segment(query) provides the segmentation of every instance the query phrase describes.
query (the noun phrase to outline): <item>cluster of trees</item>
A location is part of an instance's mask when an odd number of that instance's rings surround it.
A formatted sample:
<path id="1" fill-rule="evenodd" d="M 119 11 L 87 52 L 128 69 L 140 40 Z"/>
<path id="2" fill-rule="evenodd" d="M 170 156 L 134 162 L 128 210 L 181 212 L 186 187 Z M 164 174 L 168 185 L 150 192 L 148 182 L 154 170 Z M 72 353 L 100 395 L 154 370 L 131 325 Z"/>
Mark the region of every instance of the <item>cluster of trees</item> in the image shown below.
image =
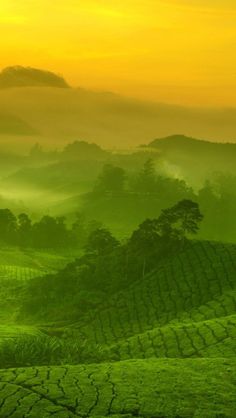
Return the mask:
<path id="1" fill-rule="evenodd" d="M 23 247 L 57 247 L 64 246 L 68 240 L 68 232 L 66 227 L 64 218 L 59 217 L 55 218 L 50 216 L 44 216 L 38 221 L 33 223 L 29 216 L 25 213 L 15 216 L 10 209 L 0 209 L 0 239 L 3 244 L 12 245 L 19 245 Z"/>
<path id="2" fill-rule="evenodd" d="M 109 230 L 102 228 L 95 230 L 89 235 L 86 247 L 87 254 L 92 254 L 96 256 L 105 256 L 115 252 L 119 249 L 118 254 L 122 252 L 125 257 L 126 266 L 129 257 L 133 260 L 132 264 L 139 268 L 135 270 L 138 277 L 141 271 L 143 276 L 149 268 L 151 268 L 156 256 L 163 256 L 174 249 L 174 251 L 178 248 L 182 248 L 187 241 L 189 236 L 198 232 L 200 223 L 203 219 L 203 215 L 200 211 L 198 203 L 185 199 L 171 207 L 163 210 L 158 218 L 151 219 L 147 219 L 139 225 L 138 229 L 134 231 L 129 239 L 123 245 L 113 236 Z M 140 267 L 140 261 L 142 264 L 142 270 Z"/>
<path id="3" fill-rule="evenodd" d="M 120 193 L 129 192 L 145 194 L 157 194 L 161 195 L 164 191 L 176 194 L 186 192 L 191 193 L 192 191 L 183 180 L 168 177 L 158 174 L 155 167 L 155 160 L 148 158 L 139 172 L 130 177 L 129 177 L 127 173 L 123 168 L 115 166 L 111 164 L 105 164 L 98 178 L 94 191 L 98 193 L 102 193 L 107 192 L 115 194 Z"/>
<path id="4" fill-rule="evenodd" d="M 42 217 L 39 221 L 33 222 L 26 213 L 22 213 L 16 217 L 9 209 L 0 209 L 0 235 L 2 243 L 10 245 L 19 245 L 23 247 L 50 248 L 64 248 L 76 246 L 84 247 L 87 253 L 103 256 L 120 246 L 116 238 L 112 236 L 111 232 L 102 226 L 99 222 L 93 221 L 86 223 L 82 215 L 78 214 L 76 219 L 69 229 L 67 225 L 64 217 L 54 217 L 47 215 Z M 145 253 L 155 247 L 155 243 L 159 243 L 160 239 L 165 242 L 180 240 L 184 241 L 186 234 L 198 232 L 198 225 L 202 218 L 198 204 L 189 200 L 182 200 L 171 208 L 163 210 L 158 219 L 146 219 L 131 236 L 129 243 L 133 248 L 138 248 Z"/>
<path id="5" fill-rule="evenodd" d="M 22 247 L 45 248 L 66 248 L 76 246 L 83 246 L 89 234 L 100 226 L 100 223 L 93 221 L 86 223 L 84 219 L 79 214 L 74 222 L 69 228 L 64 217 L 55 217 L 47 215 L 43 216 L 40 220 L 33 222 L 27 213 L 22 213 L 17 216 L 16 217 L 10 209 L 0 209 L 0 242 L 5 245 L 18 245 Z"/>
<path id="6" fill-rule="evenodd" d="M 111 294 L 124 288 L 130 283 L 141 278 L 157 266 L 159 260 L 182 249 L 184 245 L 188 245 L 188 237 L 198 232 L 199 225 L 203 218 L 197 203 L 190 200 L 182 200 L 170 208 L 163 210 L 160 216 L 155 219 L 146 219 L 131 235 L 125 242 L 121 242 L 115 238 L 109 230 L 101 226 L 91 231 L 85 243 L 84 254 L 73 262 L 67 265 L 65 269 L 56 274 L 32 280 L 29 285 L 29 296 L 23 311 L 27 314 L 32 313 L 39 314 L 39 307 L 43 306 L 42 315 L 52 315 L 54 311 L 58 316 L 58 303 L 64 304 L 64 311 L 75 317 L 83 313 L 93 305 L 99 304 L 104 296 L 104 292 Z"/>

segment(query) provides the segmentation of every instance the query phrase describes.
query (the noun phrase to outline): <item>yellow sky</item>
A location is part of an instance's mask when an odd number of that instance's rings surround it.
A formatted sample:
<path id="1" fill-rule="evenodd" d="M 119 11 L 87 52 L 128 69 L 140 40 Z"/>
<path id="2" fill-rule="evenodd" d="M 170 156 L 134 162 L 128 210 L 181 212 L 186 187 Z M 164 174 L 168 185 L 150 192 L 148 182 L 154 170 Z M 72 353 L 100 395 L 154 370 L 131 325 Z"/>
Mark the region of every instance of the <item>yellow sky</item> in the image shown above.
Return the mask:
<path id="1" fill-rule="evenodd" d="M 91 88 L 110 90 L 124 94 L 158 101 L 193 105 L 198 104 L 236 106 L 236 0 L 56 0 L 0 0 L 0 67 L 18 64 L 43 68 L 62 73 L 71 84 Z"/>

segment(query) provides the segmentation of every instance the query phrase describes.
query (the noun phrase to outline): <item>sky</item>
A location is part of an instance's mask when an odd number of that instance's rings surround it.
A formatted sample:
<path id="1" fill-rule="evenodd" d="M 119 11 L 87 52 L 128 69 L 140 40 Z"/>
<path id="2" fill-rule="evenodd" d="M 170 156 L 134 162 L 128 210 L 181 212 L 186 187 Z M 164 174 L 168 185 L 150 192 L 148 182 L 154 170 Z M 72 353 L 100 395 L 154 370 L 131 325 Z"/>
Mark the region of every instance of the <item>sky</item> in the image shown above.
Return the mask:
<path id="1" fill-rule="evenodd" d="M 123 95 L 160 102 L 207 106 L 236 106 L 236 0 L 69 0 L 0 0 L 0 68 L 13 65 L 22 65 L 51 70 L 63 75 L 73 86 L 116 92 Z"/>

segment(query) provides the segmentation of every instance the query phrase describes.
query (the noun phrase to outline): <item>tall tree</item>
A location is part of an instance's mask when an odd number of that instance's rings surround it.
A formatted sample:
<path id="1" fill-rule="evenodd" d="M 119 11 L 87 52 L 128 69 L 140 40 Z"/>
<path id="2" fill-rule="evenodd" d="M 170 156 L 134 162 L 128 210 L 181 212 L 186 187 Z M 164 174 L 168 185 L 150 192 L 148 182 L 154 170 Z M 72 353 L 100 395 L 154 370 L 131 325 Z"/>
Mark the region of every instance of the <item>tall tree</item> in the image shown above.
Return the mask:
<path id="1" fill-rule="evenodd" d="M 32 243 L 32 225 L 31 220 L 27 214 L 23 213 L 21 213 L 18 217 L 18 241 L 20 246 L 27 247 L 31 245 Z"/>
<path id="2" fill-rule="evenodd" d="M 65 218 L 61 217 L 55 218 L 47 215 L 42 217 L 40 221 L 35 223 L 32 230 L 34 246 L 39 247 L 50 248 L 65 247 L 69 244 L 68 240 L 69 238 L 68 231 L 65 224 Z"/>
<path id="3" fill-rule="evenodd" d="M 95 188 L 97 191 L 106 192 L 112 192 L 114 193 L 119 192 L 123 192 L 125 184 L 126 176 L 125 172 L 122 168 L 114 166 L 110 164 L 106 164 L 103 168 L 101 174 L 99 175 L 97 184 Z"/>
<path id="4" fill-rule="evenodd" d="M 149 158 L 145 162 L 142 169 L 138 175 L 137 180 L 136 178 L 136 183 L 135 187 L 137 191 L 144 193 L 151 193 L 156 192 L 157 187 L 156 186 L 156 182 L 157 178 L 155 168 L 155 163 L 153 159 Z"/>
<path id="5" fill-rule="evenodd" d="M 158 224 L 161 235 L 171 238 L 185 238 L 189 234 L 196 234 L 199 229 L 199 224 L 202 220 L 203 216 L 200 211 L 198 203 L 194 202 L 190 200 L 185 199 L 182 200 L 172 207 L 167 209 L 163 210 L 158 220 Z"/>
<path id="6" fill-rule="evenodd" d="M 10 244 L 15 244 L 17 240 L 17 220 L 14 214 L 8 209 L 0 209 L 0 240 L 5 243 Z"/>
<path id="7" fill-rule="evenodd" d="M 119 241 L 114 237 L 113 236 L 110 231 L 104 228 L 100 228 L 91 232 L 91 234 L 89 235 L 86 247 L 87 252 L 90 253 L 94 254 L 99 256 L 108 254 L 110 253 L 119 246 Z"/>

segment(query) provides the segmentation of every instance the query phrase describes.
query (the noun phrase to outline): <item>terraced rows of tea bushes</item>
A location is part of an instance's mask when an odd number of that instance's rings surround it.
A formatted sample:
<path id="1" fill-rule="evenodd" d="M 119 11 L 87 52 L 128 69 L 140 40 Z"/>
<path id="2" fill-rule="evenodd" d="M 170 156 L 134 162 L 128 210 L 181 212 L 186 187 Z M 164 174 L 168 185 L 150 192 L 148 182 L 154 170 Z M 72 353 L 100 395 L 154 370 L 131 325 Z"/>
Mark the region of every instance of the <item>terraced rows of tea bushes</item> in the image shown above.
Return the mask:
<path id="1" fill-rule="evenodd" d="M 202 320 L 235 312 L 236 304 L 235 300 L 236 282 L 236 246 L 200 242 L 196 242 L 186 251 L 172 258 L 165 259 L 154 273 L 136 282 L 123 292 L 119 293 L 108 301 L 104 302 L 104 306 L 98 310 L 90 311 L 89 316 L 77 324 L 77 329 L 86 334 L 86 331 L 91 332 L 91 336 L 97 337 L 97 341 L 102 343 L 107 340 L 117 340 L 125 336 L 151 329 L 156 326 L 161 326 L 173 321 L 182 321 L 183 317 L 188 320 L 192 316 Z M 217 313 L 214 309 L 214 305 L 221 305 L 221 312 Z M 110 336 L 105 337 L 104 332 L 110 332 Z"/>
<path id="2" fill-rule="evenodd" d="M 46 274 L 48 272 L 45 270 L 36 269 L 29 267 L 24 267 L 12 265 L 0 265 L 0 281 L 3 279 L 17 280 L 24 281 L 30 280 L 38 276 Z"/>
<path id="3" fill-rule="evenodd" d="M 13 369 L 2 371 L 0 375 L 0 418 L 42 418 L 55 417 L 59 418 L 80 417 L 88 418 L 97 417 L 104 418 L 110 416 L 118 418 L 146 417 L 161 418 L 212 418 L 223 417 L 234 418 L 236 409 L 235 385 L 236 381 L 236 359 L 227 360 L 217 359 L 180 360 L 179 359 L 139 360 L 122 362 L 72 366 Z"/>
<path id="4" fill-rule="evenodd" d="M 156 271 L 137 281 L 102 304 L 99 308 L 91 310 L 76 323 L 60 329 L 55 323 L 55 331 L 69 344 L 75 342 L 79 345 L 85 343 L 94 349 L 88 359 L 86 349 L 75 363 L 80 363 L 74 366 L 65 364 L 63 366 L 31 367 L 0 370 L 0 418 L 47 418 L 51 417 L 64 418 L 74 417 L 87 418 L 134 418 L 236 418 L 236 246 L 205 242 L 196 242 L 174 257 L 160 261 Z M 15 338 L 16 334 L 24 333 L 40 339 L 45 336 L 33 327 L 12 328 L 8 330 L 2 326 L 0 330 L 0 336 Z M 43 324 L 41 330 L 53 331 L 54 324 Z"/>
<path id="5" fill-rule="evenodd" d="M 0 319 L 1 323 L 10 323 L 15 320 L 24 292 L 24 288 L 27 284 L 28 281 L 38 276 L 42 276 L 57 271 L 66 265 L 72 258 L 67 255 L 56 255 L 58 254 L 43 251 L 23 250 L 11 247 L 2 247 L 0 250 Z"/>
<path id="6" fill-rule="evenodd" d="M 220 347 L 230 339 L 231 355 L 235 355 L 235 334 L 234 330 L 236 307 L 236 247 L 232 245 L 225 245 L 216 243 L 196 242 L 186 251 L 160 264 L 156 272 L 135 283 L 124 292 L 119 293 L 99 310 L 91 311 L 89 315 L 75 325 L 66 329 L 65 336 L 74 336 L 78 338 L 85 339 L 104 348 L 104 355 L 116 359 L 138 358 L 153 357 L 175 357 L 204 356 L 205 349 L 217 356 L 221 352 L 209 348 L 215 346 Z"/>
<path id="7" fill-rule="evenodd" d="M 53 252 L 31 250 L 31 249 L 25 250 L 12 247 L 0 248 L 0 269 L 2 265 L 4 269 L 5 266 L 14 267 L 24 267 L 29 268 L 35 270 L 39 270 L 43 272 L 48 271 L 56 271 L 64 267 L 68 262 L 74 258 L 73 255 L 52 253 Z"/>
<path id="8" fill-rule="evenodd" d="M 209 320 L 201 322 L 177 325 L 174 324 L 151 330 L 142 334 L 138 334 L 126 340 L 104 349 L 103 354 L 104 359 L 119 360 L 124 360 L 132 358 L 152 358 L 157 357 L 161 358 L 166 357 L 175 358 L 198 357 L 226 357 L 236 357 L 236 315 L 215 320 Z"/>

